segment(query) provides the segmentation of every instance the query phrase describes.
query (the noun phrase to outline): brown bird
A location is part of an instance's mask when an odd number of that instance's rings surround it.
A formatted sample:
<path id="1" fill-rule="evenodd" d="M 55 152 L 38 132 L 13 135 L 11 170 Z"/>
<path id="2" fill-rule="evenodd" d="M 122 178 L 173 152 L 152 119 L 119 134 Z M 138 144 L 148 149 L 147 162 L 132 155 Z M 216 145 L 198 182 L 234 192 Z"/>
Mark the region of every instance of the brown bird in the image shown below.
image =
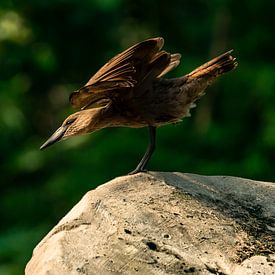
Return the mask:
<path id="1" fill-rule="evenodd" d="M 220 75 L 234 69 L 237 65 L 236 59 L 231 55 L 232 50 L 217 57 L 197 68 L 190 73 L 179 78 L 165 79 L 164 75 L 179 65 L 181 54 L 171 54 L 162 50 L 164 39 L 160 37 L 146 40 L 131 47 L 113 58 L 107 63 L 81 88 L 70 95 L 70 102 L 72 106 L 81 110 L 70 115 L 56 131 L 39 149 L 43 149 L 56 142 L 67 138 L 97 131 L 102 128 L 123 126 L 135 128 L 148 127 L 150 138 L 148 147 L 138 166 L 130 174 L 144 171 L 147 164 L 155 148 L 156 128 L 162 125 L 179 122 L 182 118 L 190 116 L 190 109 L 197 106 L 193 103 L 204 94 L 204 90 Z"/>

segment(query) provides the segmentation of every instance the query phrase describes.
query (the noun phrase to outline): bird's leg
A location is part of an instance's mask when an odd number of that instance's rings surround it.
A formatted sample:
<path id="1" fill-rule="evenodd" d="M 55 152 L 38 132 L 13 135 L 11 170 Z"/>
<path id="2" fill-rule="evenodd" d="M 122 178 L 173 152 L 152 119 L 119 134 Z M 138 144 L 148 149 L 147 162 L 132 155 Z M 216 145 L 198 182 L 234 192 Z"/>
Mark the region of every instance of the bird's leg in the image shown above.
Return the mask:
<path id="1" fill-rule="evenodd" d="M 146 171 L 145 168 L 153 153 L 155 149 L 156 133 L 156 127 L 152 126 L 148 126 L 149 130 L 149 143 L 146 151 L 143 157 L 140 162 L 137 166 L 133 171 L 128 174 L 130 175 L 135 174 L 139 172 L 144 172 Z"/>

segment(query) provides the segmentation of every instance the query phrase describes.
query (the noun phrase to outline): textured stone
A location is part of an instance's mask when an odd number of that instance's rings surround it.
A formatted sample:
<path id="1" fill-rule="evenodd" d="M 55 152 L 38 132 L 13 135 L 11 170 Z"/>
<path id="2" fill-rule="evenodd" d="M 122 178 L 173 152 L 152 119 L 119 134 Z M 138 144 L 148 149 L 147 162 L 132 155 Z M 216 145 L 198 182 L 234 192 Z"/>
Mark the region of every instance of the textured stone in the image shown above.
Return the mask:
<path id="1" fill-rule="evenodd" d="M 26 268 L 26 275 L 49 274 L 163 274 L 231 274 L 235 275 L 244 274 L 275 274 L 274 250 L 275 206 L 275 184 L 225 176 L 202 176 L 190 174 L 151 172 L 146 174 L 142 173 L 136 175 L 117 178 L 87 193 L 77 205 L 59 222 L 37 246 L 34 250 L 33 255 Z"/>

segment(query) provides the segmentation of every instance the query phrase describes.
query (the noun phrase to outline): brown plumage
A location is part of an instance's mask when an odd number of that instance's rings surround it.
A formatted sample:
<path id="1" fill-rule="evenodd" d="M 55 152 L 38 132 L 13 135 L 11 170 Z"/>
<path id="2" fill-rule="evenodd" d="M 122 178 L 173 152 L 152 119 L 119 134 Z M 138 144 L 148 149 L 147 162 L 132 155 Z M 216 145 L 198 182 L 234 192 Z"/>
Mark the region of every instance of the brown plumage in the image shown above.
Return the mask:
<path id="1" fill-rule="evenodd" d="M 81 88 L 70 95 L 70 102 L 74 108 L 81 110 L 69 116 L 62 125 L 40 148 L 43 149 L 59 140 L 74 136 L 92 132 L 104 128 L 122 126 L 136 128 L 149 126 L 150 142 L 147 150 L 143 158 L 137 167 L 132 173 L 143 171 L 154 150 L 156 127 L 166 124 L 178 122 L 184 117 L 190 116 L 190 109 L 195 106 L 194 102 L 204 94 L 204 90 L 220 75 L 234 69 L 237 65 L 236 59 L 231 56 L 232 51 L 228 51 L 197 68 L 190 73 L 180 78 L 168 79 L 162 77 L 180 64 L 181 54 L 171 54 L 161 49 L 164 43 L 163 38 L 154 38 L 146 40 L 131 47 L 113 58 L 107 63 Z"/>

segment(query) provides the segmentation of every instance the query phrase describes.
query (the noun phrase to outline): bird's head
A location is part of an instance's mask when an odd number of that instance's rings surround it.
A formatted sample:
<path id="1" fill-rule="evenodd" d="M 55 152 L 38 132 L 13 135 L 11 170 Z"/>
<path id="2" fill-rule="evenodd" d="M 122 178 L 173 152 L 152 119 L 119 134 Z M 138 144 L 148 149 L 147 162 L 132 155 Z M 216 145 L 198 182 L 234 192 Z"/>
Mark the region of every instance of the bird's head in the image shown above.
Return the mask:
<path id="1" fill-rule="evenodd" d="M 49 146 L 59 141 L 73 136 L 77 136 L 93 132 L 100 129 L 105 127 L 100 122 L 103 120 L 101 119 L 102 113 L 102 108 L 96 108 L 92 109 L 89 109 L 77 112 L 72 114 L 66 118 L 62 124 L 52 135 L 40 148 L 40 150 L 44 149 Z"/>

